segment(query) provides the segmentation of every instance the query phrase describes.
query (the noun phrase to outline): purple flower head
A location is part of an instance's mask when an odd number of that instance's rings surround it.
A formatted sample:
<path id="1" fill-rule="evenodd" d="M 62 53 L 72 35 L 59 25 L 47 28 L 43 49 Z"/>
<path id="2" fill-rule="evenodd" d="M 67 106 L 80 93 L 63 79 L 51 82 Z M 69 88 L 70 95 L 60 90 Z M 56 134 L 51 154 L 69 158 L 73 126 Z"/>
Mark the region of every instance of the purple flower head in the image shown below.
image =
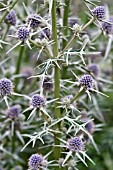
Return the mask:
<path id="1" fill-rule="evenodd" d="M 51 91 L 53 88 L 53 83 L 49 77 L 48 77 L 44 79 L 43 84 L 43 89 L 46 91 Z"/>
<path id="2" fill-rule="evenodd" d="M 24 67 L 22 70 L 23 78 L 24 78 L 28 81 L 29 81 L 30 83 L 31 79 L 27 79 L 32 76 L 34 71 L 33 71 L 32 67 Z"/>
<path id="3" fill-rule="evenodd" d="M 29 32 L 27 28 L 25 27 L 20 27 L 18 30 L 18 39 L 22 40 L 20 41 L 25 41 L 28 37 L 29 36 Z"/>
<path id="4" fill-rule="evenodd" d="M 99 70 L 96 64 L 90 64 L 87 68 L 88 70 L 92 72 L 95 76 L 98 76 L 99 72 Z"/>
<path id="5" fill-rule="evenodd" d="M 7 16 L 6 16 L 5 20 L 8 24 L 15 25 L 16 25 L 16 15 L 15 11 L 11 10 Z"/>
<path id="6" fill-rule="evenodd" d="M 84 75 L 80 78 L 79 82 L 80 80 L 80 85 L 83 86 L 88 90 L 90 90 L 92 87 L 93 89 L 94 81 L 91 75 Z"/>
<path id="7" fill-rule="evenodd" d="M 80 137 L 74 137 L 70 139 L 69 139 L 67 143 L 67 148 L 71 151 L 75 152 L 79 152 L 79 151 L 83 150 L 84 146 L 84 145 Z"/>
<path id="8" fill-rule="evenodd" d="M 85 127 L 87 131 L 91 134 L 95 131 L 95 126 L 93 121 L 89 121 L 91 122 L 87 123 Z M 89 118 L 84 118 L 80 121 L 84 122 L 88 122 L 89 120 Z"/>
<path id="9" fill-rule="evenodd" d="M 45 105 L 45 101 L 44 97 L 39 95 L 40 94 L 36 94 L 34 95 L 33 95 L 31 100 L 31 104 L 34 108 L 44 106 Z"/>
<path id="10" fill-rule="evenodd" d="M 107 22 L 102 22 L 102 27 L 103 31 L 104 31 L 108 34 L 112 34 L 113 32 L 113 16 L 111 17 L 110 18 L 105 21 Z"/>
<path id="11" fill-rule="evenodd" d="M 14 105 L 16 106 L 12 106 L 12 107 L 8 109 L 6 115 L 7 113 L 7 117 L 9 117 L 13 119 L 18 118 L 18 117 L 20 113 L 20 106 L 18 105 Z"/>
<path id="12" fill-rule="evenodd" d="M 63 105 L 66 105 L 67 107 L 70 106 L 70 103 L 73 98 L 73 95 L 68 95 L 64 97 L 61 99 Z M 73 103 L 74 107 L 76 104 L 75 100 Z"/>
<path id="13" fill-rule="evenodd" d="M 45 39 L 43 38 L 50 39 L 51 39 L 51 34 L 50 30 L 46 28 L 47 29 L 45 29 L 41 32 L 40 39 Z"/>
<path id="14" fill-rule="evenodd" d="M 69 27 L 73 27 L 77 22 L 77 25 L 79 20 L 77 16 L 72 16 L 74 17 L 70 17 L 68 20 L 68 23 Z"/>
<path id="15" fill-rule="evenodd" d="M 8 78 L 4 78 L 0 80 L 0 94 L 4 96 L 6 95 L 10 95 L 13 89 L 13 85 L 11 81 L 12 80 L 6 79 Z"/>
<path id="16" fill-rule="evenodd" d="M 29 26 L 33 29 L 37 27 L 38 27 L 41 22 L 41 17 L 40 19 L 39 15 L 35 14 L 30 14 L 32 15 L 29 15 L 27 19 L 27 23 L 31 25 Z"/>
<path id="17" fill-rule="evenodd" d="M 30 169 L 35 170 L 39 170 L 39 169 L 47 166 L 47 162 L 41 155 L 37 154 L 33 154 L 29 159 L 29 160 L 28 164 Z"/>
<path id="18" fill-rule="evenodd" d="M 93 16 L 97 18 L 98 20 L 102 20 L 105 16 L 105 7 L 103 6 L 99 6 L 95 7 L 92 11 Z"/>

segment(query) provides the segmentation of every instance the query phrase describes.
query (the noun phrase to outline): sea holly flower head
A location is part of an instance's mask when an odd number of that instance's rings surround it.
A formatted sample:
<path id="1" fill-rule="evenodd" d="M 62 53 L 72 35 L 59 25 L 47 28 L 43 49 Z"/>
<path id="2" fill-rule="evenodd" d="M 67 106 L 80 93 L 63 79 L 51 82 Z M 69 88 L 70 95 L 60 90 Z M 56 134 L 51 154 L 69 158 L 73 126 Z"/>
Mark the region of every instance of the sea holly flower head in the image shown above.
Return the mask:
<path id="1" fill-rule="evenodd" d="M 93 134 L 95 130 L 95 125 L 92 119 L 92 121 L 89 121 L 90 120 L 89 118 L 83 118 L 81 119 L 82 122 L 86 122 L 87 124 L 85 126 L 86 129 L 90 134 Z M 88 123 L 87 122 L 88 122 Z"/>
<path id="2" fill-rule="evenodd" d="M 33 108 L 37 108 L 38 106 L 38 108 L 44 106 L 45 105 L 45 101 L 44 97 L 38 94 L 36 94 L 32 96 L 31 101 L 31 106 L 32 104 Z"/>
<path id="3" fill-rule="evenodd" d="M 4 96 L 11 95 L 11 94 L 13 90 L 13 83 L 11 82 L 12 81 L 6 78 L 4 78 L 0 80 L 0 92 L 1 96 Z"/>
<path id="4" fill-rule="evenodd" d="M 13 47 L 8 50 L 10 51 L 7 51 L 6 55 L 7 54 L 17 47 L 18 46 L 25 42 L 26 42 L 29 48 L 31 49 L 30 42 L 29 44 L 28 38 L 30 34 L 29 29 L 27 27 L 23 26 L 22 26 L 18 28 L 16 38 L 20 39 L 19 40 Z"/>
<path id="5" fill-rule="evenodd" d="M 99 72 L 99 70 L 96 64 L 91 64 L 87 66 L 87 69 L 92 72 L 95 76 L 98 76 Z"/>
<path id="6" fill-rule="evenodd" d="M 15 25 L 16 25 L 16 15 L 15 11 L 11 10 L 7 16 L 6 16 L 5 20 L 8 24 Z"/>
<path id="7" fill-rule="evenodd" d="M 104 19 L 105 15 L 105 7 L 103 6 L 98 6 L 96 7 L 91 11 L 94 17 L 95 17 L 99 20 L 100 20 Z"/>
<path id="8" fill-rule="evenodd" d="M 53 88 L 53 83 L 49 77 L 46 77 L 43 82 L 43 89 L 46 91 L 51 91 Z"/>
<path id="9" fill-rule="evenodd" d="M 15 105 L 15 106 L 10 107 L 7 111 L 6 113 L 7 117 L 14 119 L 18 118 L 20 113 L 20 106 L 19 105 Z"/>
<path id="10" fill-rule="evenodd" d="M 102 22 L 102 23 L 101 27 L 102 25 L 102 30 L 106 32 L 106 34 L 113 34 L 113 16 L 109 17 L 106 21 Z"/>
<path id="11" fill-rule="evenodd" d="M 47 162 L 44 158 L 44 157 L 38 154 L 33 154 L 29 159 L 28 165 L 30 169 L 31 170 L 39 170 L 41 167 L 42 169 L 47 167 Z"/>
<path id="12" fill-rule="evenodd" d="M 79 137 L 74 137 L 70 139 L 67 141 L 67 147 L 70 151 L 74 152 L 78 152 L 83 150 L 84 148 L 84 144 L 81 138 Z"/>
<path id="13" fill-rule="evenodd" d="M 29 35 L 29 31 L 28 28 L 24 27 L 20 27 L 18 30 L 18 31 L 17 35 L 18 33 L 18 39 L 22 41 L 26 41 Z"/>
<path id="14" fill-rule="evenodd" d="M 72 95 L 68 95 L 66 96 L 61 99 L 62 105 L 66 106 L 67 107 L 71 106 L 70 105 L 70 103 L 74 96 Z M 74 100 L 73 105 L 74 106 L 76 106 L 76 102 Z"/>
<path id="15" fill-rule="evenodd" d="M 27 20 L 28 26 L 30 23 L 30 28 L 34 29 L 34 28 L 38 27 L 41 22 L 41 17 L 40 19 L 39 15 L 35 14 L 32 14 L 28 16 Z"/>
<path id="16" fill-rule="evenodd" d="M 41 40 L 45 38 L 46 39 L 51 39 L 51 33 L 49 29 L 47 28 L 45 28 L 41 33 L 40 38 Z"/>
<path id="17" fill-rule="evenodd" d="M 91 90 L 92 89 L 94 85 L 94 81 L 91 75 L 83 75 L 79 80 L 81 86 L 85 87 L 87 91 L 88 90 Z"/>

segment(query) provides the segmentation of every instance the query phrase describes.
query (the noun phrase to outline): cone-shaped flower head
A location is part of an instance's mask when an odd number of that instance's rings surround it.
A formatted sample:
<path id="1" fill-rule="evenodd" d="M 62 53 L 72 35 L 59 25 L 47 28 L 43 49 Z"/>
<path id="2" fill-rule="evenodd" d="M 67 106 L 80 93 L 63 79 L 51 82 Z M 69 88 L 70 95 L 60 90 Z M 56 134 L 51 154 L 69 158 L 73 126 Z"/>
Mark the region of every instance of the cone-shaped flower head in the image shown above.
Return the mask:
<path id="1" fill-rule="evenodd" d="M 4 96 L 6 95 L 10 95 L 13 89 L 13 85 L 11 81 L 12 80 L 6 79 L 8 78 L 4 78 L 0 80 L 0 94 Z"/>

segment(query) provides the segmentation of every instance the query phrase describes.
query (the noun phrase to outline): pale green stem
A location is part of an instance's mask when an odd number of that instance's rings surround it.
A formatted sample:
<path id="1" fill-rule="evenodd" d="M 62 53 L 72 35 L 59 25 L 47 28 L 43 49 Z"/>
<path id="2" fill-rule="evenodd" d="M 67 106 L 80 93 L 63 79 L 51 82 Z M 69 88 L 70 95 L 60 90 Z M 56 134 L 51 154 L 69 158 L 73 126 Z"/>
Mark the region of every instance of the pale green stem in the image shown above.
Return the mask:
<path id="1" fill-rule="evenodd" d="M 53 51 L 54 57 L 58 57 L 58 47 L 57 32 L 56 16 L 56 0 L 53 0 L 52 9 L 52 37 L 54 42 L 53 47 Z M 54 74 L 54 78 L 55 84 L 54 89 L 54 97 L 59 99 L 60 97 L 60 70 L 56 64 L 54 67 L 55 76 Z M 61 155 L 61 151 L 59 147 L 55 147 L 54 150 L 54 156 L 57 161 L 59 159 Z M 55 117 L 57 120 L 60 116 L 60 108 L 58 108 L 58 99 L 55 103 Z M 60 135 L 55 133 L 54 136 L 55 145 L 60 145 L 60 141 L 57 139 L 61 136 Z M 56 128 L 59 129 L 59 125 L 57 125 Z M 58 167 L 55 168 L 56 170 L 60 168 Z"/>
<path id="2" fill-rule="evenodd" d="M 24 44 L 23 42 L 21 47 L 20 45 L 20 53 L 18 57 L 16 65 L 16 69 L 15 74 L 19 74 L 20 72 L 20 71 L 22 60 L 24 49 Z M 15 81 L 15 92 L 17 90 L 17 86 L 18 86 L 19 79 L 17 78 Z"/>
<path id="3" fill-rule="evenodd" d="M 61 53 L 62 56 L 63 54 L 69 47 L 73 42 L 75 39 L 78 33 L 75 33 L 69 42 L 66 46 Z M 90 21 L 85 25 L 81 28 L 80 32 L 84 31 L 89 25 L 95 21 L 95 18 L 93 16 Z"/>
<path id="4" fill-rule="evenodd" d="M 78 92 L 71 101 L 70 104 L 72 104 L 80 95 L 81 97 L 81 95 L 83 92 L 83 90 L 82 90 Z"/>
<path id="5" fill-rule="evenodd" d="M 63 21 L 64 32 L 64 36 L 67 36 L 68 34 L 68 20 L 69 6 L 70 0 L 65 0 L 64 12 Z M 63 49 L 66 45 L 67 41 L 64 39 L 63 40 Z"/>
<path id="6" fill-rule="evenodd" d="M 63 26 L 64 32 L 63 30 L 64 37 L 62 45 L 64 49 L 67 43 L 67 39 L 66 41 L 67 38 L 68 32 L 68 21 L 69 7 L 70 0 L 65 0 L 64 12 L 63 19 Z M 66 75 L 67 70 L 67 66 L 62 66 L 62 78 L 66 78 L 66 77 L 67 73 Z M 66 36 L 66 40 L 65 38 Z"/>

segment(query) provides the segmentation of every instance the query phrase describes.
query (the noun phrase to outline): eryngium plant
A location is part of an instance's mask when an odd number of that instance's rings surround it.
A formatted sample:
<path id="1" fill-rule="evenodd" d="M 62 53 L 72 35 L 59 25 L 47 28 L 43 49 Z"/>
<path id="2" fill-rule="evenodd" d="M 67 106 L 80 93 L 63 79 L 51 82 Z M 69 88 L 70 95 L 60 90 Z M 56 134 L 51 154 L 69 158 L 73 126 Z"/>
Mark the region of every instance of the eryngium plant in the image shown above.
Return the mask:
<path id="1" fill-rule="evenodd" d="M 82 166 L 82 170 L 89 165 L 88 161 L 95 165 L 93 159 L 94 155 L 91 155 L 91 145 L 99 153 L 98 145 L 95 141 L 94 136 L 103 124 L 97 124 L 106 121 L 99 106 L 99 100 L 108 97 L 103 91 L 107 89 L 106 82 L 109 86 L 113 84 L 108 76 L 108 81 L 101 71 L 106 67 L 107 61 L 103 64 L 105 60 L 102 61 L 102 47 L 104 47 L 103 40 L 107 35 L 112 39 L 112 20 L 107 16 L 106 9 L 106 5 L 102 6 L 95 1 L 95 5 L 92 1 L 85 0 L 81 1 L 83 8 L 86 7 L 87 15 L 84 10 L 80 13 L 85 16 L 85 20 L 78 15 L 73 18 L 73 7 L 74 1 L 66 0 L 62 2 L 57 0 L 47 1 L 26 0 L 22 1 L 14 0 L 12 1 L 0 2 L 0 18 L 1 30 L 0 37 L 1 59 L 0 66 L 1 70 L 0 79 L 0 97 L 6 101 L 1 103 L 0 130 L 1 135 L 0 140 L 0 163 L 1 169 L 9 170 L 25 170 L 23 169 L 36 170 L 42 169 L 49 170 L 68 170 L 77 169 Z M 109 55 L 110 48 L 106 47 L 105 54 Z M 101 82 L 103 88 L 98 88 Z M 75 5 L 78 6 L 77 0 Z M 99 64 L 101 62 L 101 69 Z"/>

